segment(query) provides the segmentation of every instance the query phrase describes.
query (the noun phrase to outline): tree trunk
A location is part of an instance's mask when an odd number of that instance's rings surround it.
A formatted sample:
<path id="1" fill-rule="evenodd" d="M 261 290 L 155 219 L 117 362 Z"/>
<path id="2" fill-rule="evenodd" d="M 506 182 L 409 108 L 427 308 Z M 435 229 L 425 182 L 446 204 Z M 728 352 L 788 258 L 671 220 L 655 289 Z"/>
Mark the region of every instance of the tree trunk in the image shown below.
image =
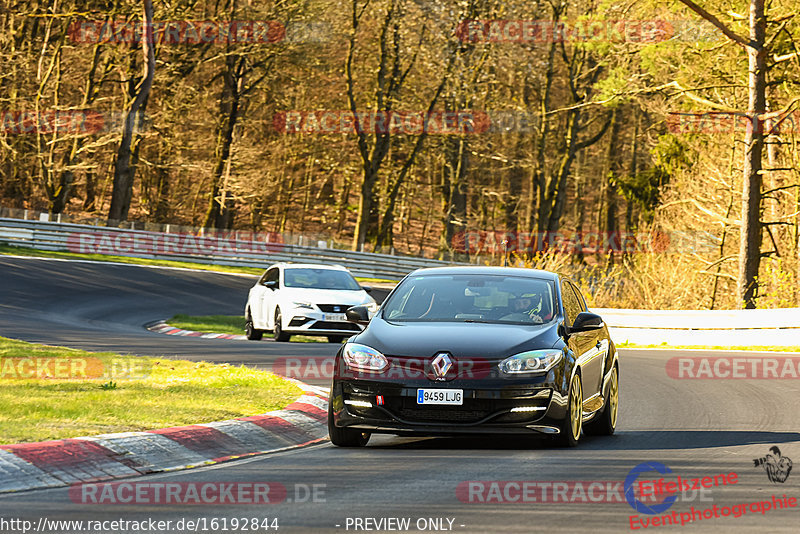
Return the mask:
<path id="1" fill-rule="evenodd" d="M 612 112 L 609 142 L 607 156 L 607 172 L 605 177 L 606 183 L 605 191 L 606 199 L 606 214 L 604 228 L 604 237 L 609 237 L 608 242 L 615 243 L 612 239 L 617 231 L 617 204 L 618 190 L 617 183 L 619 121 L 618 119 L 619 109 L 615 107 Z M 612 247 L 612 250 L 603 251 L 607 254 L 606 263 L 606 272 L 610 271 L 614 263 L 614 251 Z M 602 238 L 601 242 L 606 240 Z"/>
<path id="2" fill-rule="evenodd" d="M 364 173 L 360 193 L 354 237 L 352 245 L 352 250 L 361 250 L 367 239 L 367 233 L 371 216 L 374 210 L 373 204 L 374 188 L 378 177 L 369 164 L 364 164 Z"/>
<path id="3" fill-rule="evenodd" d="M 563 213 L 566 200 L 567 186 L 567 180 L 570 173 L 572 164 L 579 148 L 577 139 L 580 116 L 580 108 L 574 108 L 568 112 L 565 152 L 562 157 L 557 176 L 550 181 L 543 211 L 545 225 L 541 227 L 540 231 L 555 232 L 559 230 L 561 217 Z"/>
<path id="4" fill-rule="evenodd" d="M 750 0 L 749 17 L 749 38 L 738 35 L 714 16 L 690 0 L 679 0 L 700 16 L 711 23 L 731 40 L 744 48 L 748 55 L 748 83 L 749 91 L 747 115 L 749 119 L 748 130 L 745 137 L 745 153 L 743 169 L 743 184 L 738 278 L 737 282 L 740 305 L 747 309 L 755 309 L 757 295 L 760 260 L 761 230 L 760 212 L 761 204 L 761 186 L 762 156 L 764 144 L 764 129 L 761 122 L 766 109 L 766 29 L 765 0 Z"/>
<path id="5" fill-rule="evenodd" d="M 504 194 L 505 192 L 504 205 L 505 226 L 507 232 L 518 232 L 520 229 L 520 195 L 522 188 L 525 170 L 521 165 L 517 164 L 512 166 L 504 176 L 505 181 Z M 518 161 L 523 161 L 525 154 L 525 148 L 522 135 L 518 135 L 515 144 L 516 157 Z"/>
<path id="6" fill-rule="evenodd" d="M 95 170 L 93 169 L 87 169 L 85 175 L 85 193 L 83 205 L 83 210 L 93 212 L 97 210 L 96 201 L 96 179 L 97 179 Z"/>
<path id="7" fill-rule="evenodd" d="M 453 136 L 445 138 L 444 155 L 445 160 L 442 171 L 442 179 L 440 189 L 441 193 L 443 217 L 443 228 L 440 245 L 440 259 L 453 259 L 452 249 L 453 249 L 452 241 L 455 234 L 458 230 L 466 230 L 467 200 L 465 174 L 469 164 L 467 138 L 460 136 Z M 466 255 L 470 251 L 466 249 Z"/>
<path id="8" fill-rule="evenodd" d="M 550 98 L 555 70 L 555 56 L 557 42 L 553 40 L 549 47 L 544 87 L 540 98 L 539 113 L 539 129 L 537 133 L 536 156 L 536 163 L 535 170 L 531 175 L 529 187 L 529 199 L 530 205 L 528 227 L 531 231 L 542 231 L 546 221 L 547 214 L 546 181 L 546 154 L 549 126 L 551 119 L 548 115 L 550 111 Z M 554 8 L 553 23 L 556 24 L 561 13 Z"/>
<path id="9" fill-rule="evenodd" d="M 739 299 L 744 308 L 751 309 L 756 307 L 761 238 L 760 209 L 761 205 L 762 157 L 764 142 L 764 135 L 761 115 L 766 111 L 766 54 L 765 43 L 766 21 L 764 10 L 764 0 L 751 0 L 750 9 L 750 36 L 751 44 L 747 47 L 749 71 L 749 93 L 747 114 L 750 119 L 750 124 L 745 137 L 745 154 L 743 170 L 742 223 L 740 243 L 738 287 Z"/>
<path id="10" fill-rule="evenodd" d="M 152 0 L 143 0 L 143 31 L 142 48 L 144 59 L 144 75 L 125 118 L 122 138 L 117 154 L 115 165 L 111 204 L 108 216 L 109 221 L 120 221 L 127 220 L 136 168 L 135 163 L 135 154 L 132 150 L 134 131 L 139 113 L 144 107 L 152 86 L 155 67 L 155 61 L 153 43 L 153 13 Z"/>
<path id="11" fill-rule="evenodd" d="M 225 229 L 229 218 L 227 212 L 231 207 L 230 202 L 226 202 L 228 192 L 225 190 L 224 177 L 230 163 L 231 149 L 233 144 L 234 130 L 239 117 L 239 113 L 241 98 L 240 83 L 237 79 L 237 63 L 243 60 L 237 56 L 227 56 L 226 61 L 226 67 L 223 76 L 223 87 L 220 102 L 221 121 L 217 133 L 215 164 L 212 173 L 212 187 L 209 198 L 209 204 L 203 224 L 205 228 Z"/>

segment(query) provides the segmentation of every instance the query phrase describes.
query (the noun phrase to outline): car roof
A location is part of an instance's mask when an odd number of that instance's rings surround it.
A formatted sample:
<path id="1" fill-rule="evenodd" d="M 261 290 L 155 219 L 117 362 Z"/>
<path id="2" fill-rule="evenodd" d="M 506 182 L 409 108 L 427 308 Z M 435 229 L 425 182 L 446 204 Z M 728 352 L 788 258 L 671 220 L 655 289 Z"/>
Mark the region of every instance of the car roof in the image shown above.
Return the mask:
<path id="1" fill-rule="evenodd" d="M 297 263 L 281 262 L 269 267 L 281 267 L 285 269 L 288 268 L 303 268 L 322 269 L 342 271 L 347 271 L 346 267 L 339 265 L 325 264 Z"/>
<path id="2" fill-rule="evenodd" d="M 559 274 L 553 272 L 535 269 L 511 267 L 477 266 L 450 266 L 446 267 L 425 268 L 417 270 L 410 274 L 419 275 L 440 275 L 461 274 L 508 275 L 545 279 L 555 281 L 559 279 Z"/>

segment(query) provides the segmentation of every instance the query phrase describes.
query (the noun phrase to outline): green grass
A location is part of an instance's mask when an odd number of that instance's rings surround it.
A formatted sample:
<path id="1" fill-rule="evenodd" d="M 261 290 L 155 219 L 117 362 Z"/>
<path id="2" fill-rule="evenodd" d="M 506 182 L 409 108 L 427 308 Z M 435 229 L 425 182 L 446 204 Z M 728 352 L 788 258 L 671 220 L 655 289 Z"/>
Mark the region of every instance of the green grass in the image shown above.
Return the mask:
<path id="1" fill-rule="evenodd" d="M 181 314 L 177 314 L 165 322 L 167 324 L 176 328 L 187 330 L 211 333 L 236 334 L 244 334 L 245 322 L 245 316 L 225 316 L 221 315 L 203 316 L 192 316 Z M 291 339 L 298 342 L 326 342 L 326 337 L 317 337 L 298 335 L 293 335 Z M 264 338 L 273 338 L 272 333 L 264 332 Z"/>
<path id="2" fill-rule="evenodd" d="M 300 388 L 288 381 L 271 373 L 242 366 L 134 356 L 122 356 L 111 353 L 93 353 L 62 347 L 38 345 L 0 337 L 0 444 L 41 441 L 116 432 L 137 431 L 223 420 L 238 417 L 259 414 L 286 407 L 301 394 Z M 47 359 L 71 362 L 61 369 L 71 375 L 74 367 L 79 378 L 69 379 L 63 374 L 58 378 L 22 379 L 14 378 L 24 358 L 43 362 Z M 115 365 L 118 373 L 100 377 L 100 373 L 92 373 L 92 369 L 108 369 Z M 135 364 L 135 373 L 139 378 L 126 378 L 121 368 Z M 83 367 L 89 372 L 79 375 Z M 72 361 L 82 365 L 73 366 Z"/>
<path id="3" fill-rule="evenodd" d="M 48 251 L 24 247 L 17 247 L 4 244 L 0 244 L 0 255 L 9 255 L 52 258 L 77 259 L 112 262 L 129 264 L 185 268 L 218 272 L 261 275 L 265 269 L 261 268 L 225 266 L 166 260 L 161 260 L 122 256 L 91 254 L 84 254 L 55 251 Z M 360 277 L 354 277 L 360 283 L 385 283 L 396 284 L 397 281 L 374 278 Z"/>
<path id="4" fill-rule="evenodd" d="M 222 315 L 200 316 L 191 316 L 183 314 L 178 314 L 166 321 L 166 323 L 177 328 L 188 330 L 212 333 L 235 334 L 240 335 L 244 333 L 245 325 L 246 321 L 244 316 L 230 316 Z"/>
<path id="5" fill-rule="evenodd" d="M 378 278 L 360 277 L 354 277 L 359 283 L 368 285 L 369 283 L 376 284 L 390 284 L 395 285 L 399 283 L 399 281 L 395 280 L 382 279 Z"/>
<path id="6" fill-rule="evenodd" d="M 637 344 L 625 342 L 623 343 L 616 343 L 617 348 L 630 348 L 634 349 L 645 348 L 682 349 L 722 350 L 737 351 L 772 352 L 800 352 L 800 346 L 716 346 L 694 345 L 670 345 L 665 342 L 660 344 Z"/>

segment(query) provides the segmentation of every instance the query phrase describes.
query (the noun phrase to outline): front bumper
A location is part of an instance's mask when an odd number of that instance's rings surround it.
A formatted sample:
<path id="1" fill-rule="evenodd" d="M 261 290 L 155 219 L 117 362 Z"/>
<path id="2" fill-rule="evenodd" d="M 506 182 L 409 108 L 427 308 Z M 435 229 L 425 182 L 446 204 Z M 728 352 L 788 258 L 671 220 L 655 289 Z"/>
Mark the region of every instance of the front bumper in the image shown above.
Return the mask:
<path id="1" fill-rule="evenodd" d="M 331 314 L 319 311 L 300 308 L 301 309 L 290 310 L 291 318 L 284 321 L 284 331 L 293 334 L 318 335 L 352 335 L 360 333 L 363 329 L 361 325 L 343 320 L 331 320 Z M 344 315 L 343 311 L 342 313 L 337 315 Z"/>
<path id="2" fill-rule="evenodd" d="M 561 423 L 566 415 L 566 398 L 555 384 L 546 382 L 504 384 L 498 381 L 477 384 L 473 381 L 460 380 L 444 383 L 433 383 L 427 380 L 399 383 L 343 379 L 333 381 L 330 399 L 334 423 L 338 427 L 347 427 L 377 433 L 440 435 L 463 434 L 510 433 L 529 434 L 533 433 L 558 434 Z M 462 389 L 464 396 L 462 406 L 417 404 L 417 388 L 450 389 Z"/>

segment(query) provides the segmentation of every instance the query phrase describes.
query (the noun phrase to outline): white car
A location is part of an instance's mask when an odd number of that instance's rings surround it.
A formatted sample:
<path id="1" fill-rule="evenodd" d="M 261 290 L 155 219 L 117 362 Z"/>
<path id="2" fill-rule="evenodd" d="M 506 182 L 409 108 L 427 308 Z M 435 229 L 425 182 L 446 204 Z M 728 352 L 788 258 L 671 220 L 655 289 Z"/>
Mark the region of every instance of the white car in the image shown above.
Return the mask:
<path id="1" fill-rule="evenodd" d="M 371 289 L 360 286 L 349 271 L 345 267 L 313 264 L 280 263 L 270 267 L 250 290 L 245 310 L 247 339 L 260 340 L 265 331 L 273 331 L 275 341 L 288 341 L 293 333 L 316 336 L 326 336 L 329 342 L 339 343 L 345 338 L 360 332 L 364 327 L 346 320 L 345 313 L 348 308 L 358 305 L 370 305 L 374 314 L 378 307 L 374 299 L 366 293 Z"/>

